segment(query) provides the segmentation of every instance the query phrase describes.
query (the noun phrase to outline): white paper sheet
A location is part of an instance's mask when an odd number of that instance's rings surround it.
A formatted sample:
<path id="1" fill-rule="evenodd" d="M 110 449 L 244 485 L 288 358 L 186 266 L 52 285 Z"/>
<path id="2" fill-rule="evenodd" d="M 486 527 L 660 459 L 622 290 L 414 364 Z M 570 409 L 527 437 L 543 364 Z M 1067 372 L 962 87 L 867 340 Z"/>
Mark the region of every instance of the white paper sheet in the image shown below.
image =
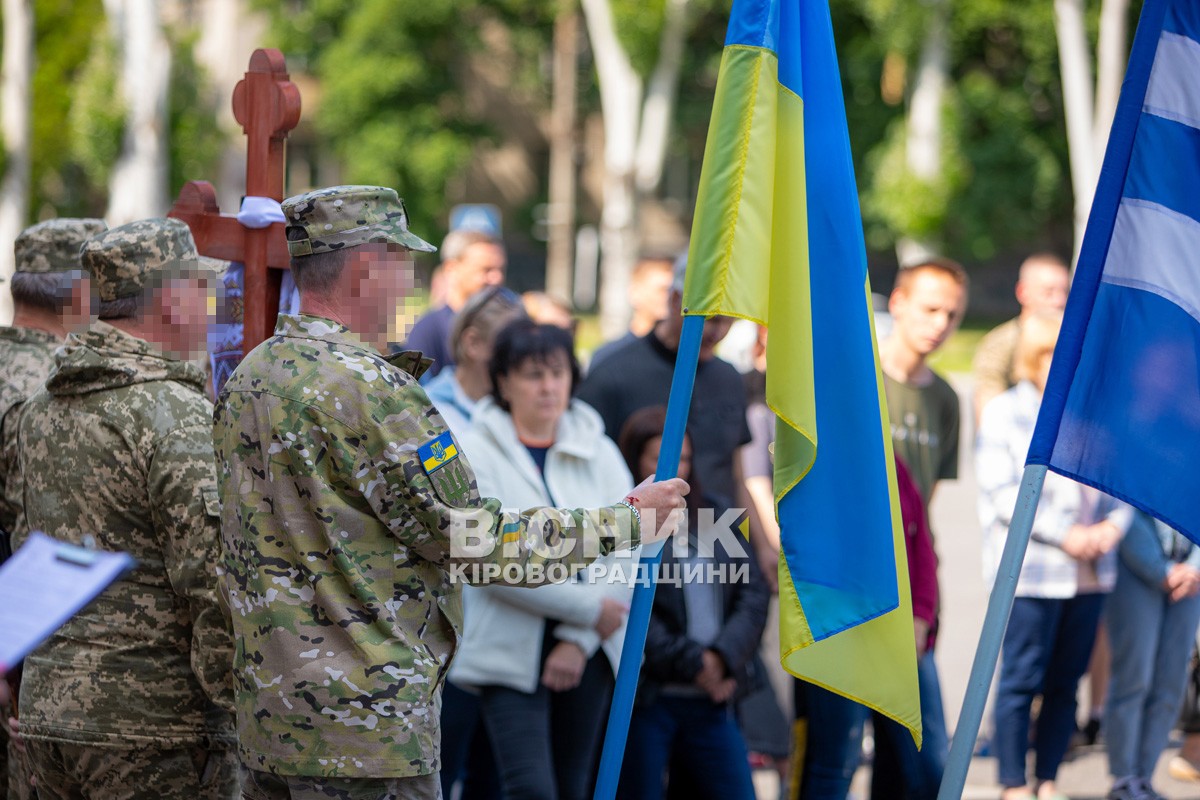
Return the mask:
<path id="1" fill-rule="evenodd" d="M 35 531 L 13 556 L 0 567 L 0 672 L 16 664 L 78 611 L 100 593 L 124 571 L 136 563 L 128 554 L 90 550 L 58 541 Z"/>

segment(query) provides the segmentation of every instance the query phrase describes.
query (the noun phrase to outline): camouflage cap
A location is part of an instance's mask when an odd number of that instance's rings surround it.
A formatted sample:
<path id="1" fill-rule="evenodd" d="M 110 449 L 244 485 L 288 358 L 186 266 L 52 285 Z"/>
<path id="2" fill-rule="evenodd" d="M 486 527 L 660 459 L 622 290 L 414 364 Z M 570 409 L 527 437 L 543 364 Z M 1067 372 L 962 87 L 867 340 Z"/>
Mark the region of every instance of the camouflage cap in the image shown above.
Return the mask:
<path id="1" fill-rule="evenodd" d="M 82 264 L 90 273 L 101 302 L 139 295 L 145 287 L 148 277 L 158 272 L 184 267 L 207 271 L 201 264 L 190 230 L 183 221 L 167 218 L 151 218 L 122 225 L 95 236 L 84 244 L 81 253 Z"/>
<path id="2" fill-rule="evenodd" d="M 394 190 L 386 187 L 349 185 L 320 189 L 287 199 L 281 204 L 287 220 L 288 249 L 291 256 L 296 257 L 328 252 L 373 242 L 390 242 L 419 252 L 434 252 L 437 248 L 408 231 L 407 213 L 403 202 Z"/>
<path id="3" fill-rule="evenodd" d="M 34 273 L 66 272 L 81 269 L 80 252 L 81 246 L 89 239 L 107 228 L 104 220 L 87 218 L 59 218 L 42 222 L 27 228 L 19 234 L 14 243 L 15 257 L 15 270 L 19 272 Z"/>

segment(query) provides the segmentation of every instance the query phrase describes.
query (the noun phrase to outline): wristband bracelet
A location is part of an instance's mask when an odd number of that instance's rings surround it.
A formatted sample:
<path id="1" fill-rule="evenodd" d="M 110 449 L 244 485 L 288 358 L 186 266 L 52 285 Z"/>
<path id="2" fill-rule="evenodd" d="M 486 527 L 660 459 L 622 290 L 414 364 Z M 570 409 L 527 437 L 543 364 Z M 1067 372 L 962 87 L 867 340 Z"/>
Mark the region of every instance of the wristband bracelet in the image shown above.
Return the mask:
<path id="1" fill-rule="evenodd" d="M 619 501 L 618 505 L 623 505 L 629 509 L 637 523 L 638 529 L 638 537 L 640 540 L 642 532 L 641 529 L 642 522 L 639 509 L 626 499 Z"/>

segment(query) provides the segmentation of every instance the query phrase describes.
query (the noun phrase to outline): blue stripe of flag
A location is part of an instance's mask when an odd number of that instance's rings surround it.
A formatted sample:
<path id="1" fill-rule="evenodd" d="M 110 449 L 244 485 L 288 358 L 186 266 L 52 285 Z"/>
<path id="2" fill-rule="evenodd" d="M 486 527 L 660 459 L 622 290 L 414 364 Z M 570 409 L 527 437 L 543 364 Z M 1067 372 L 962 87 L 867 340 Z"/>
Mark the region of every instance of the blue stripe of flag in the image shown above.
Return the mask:
<path id="1" fill-rule="evenodd" d="M 1200 4 L 1193 2 L 1175 2 L 1164 18 L 1163 31 L 1189 37 L 1200 42 Z"/>
<path id="2" fill-rule="evenodd" d="M 797 3 L 780 3 L 773 0 L 741 0 L 734 5 L 727 32 L 725 46 L 736 45 L 765 48 L 778 54 L 779 62 L 778 82 L 797 95 L 803 98 L 803 74 L 801 64 L 801 28 Z"/>
<path id="3" fill-rule="evenodd" d="M 1167 165 L 1200 161 L 1200 130 L 1186 125 L 1149 114 L 1143 114 L 1139 126 L 1123 197 L 1153 202 L 1200 222 L 1200 186 L 1197 182 L 1198 176 L 1188 170 L 1171 168 Z"/>

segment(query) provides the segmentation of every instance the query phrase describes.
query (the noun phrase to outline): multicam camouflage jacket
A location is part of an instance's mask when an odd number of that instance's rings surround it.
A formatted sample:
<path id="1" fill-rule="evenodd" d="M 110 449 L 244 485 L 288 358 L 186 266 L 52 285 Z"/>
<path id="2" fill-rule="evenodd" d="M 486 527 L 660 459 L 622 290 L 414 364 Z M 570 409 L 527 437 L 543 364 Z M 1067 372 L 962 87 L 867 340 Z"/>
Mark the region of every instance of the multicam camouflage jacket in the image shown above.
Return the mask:
<path id="1" fill-rule="evenodd" d="M 99 322 L 85 333 L 69 336 L 44 387 L 27 401 L 20 416 L 18 447 L 27 527 L 76 544 L 90 533 L 100 549 L 129 552 L 138 562 L 136 569 L 113 584 L 26 660 L 22 684 L 22 732 L 31 738 L 114 745 L 195 746 L 232 738 L 231 633 L 215 575 L 220 549 L 216 472 L 211 440 L 211 406 L 203 391 L 204 375 L 196 366 L 164 356 L 153 345 Z"/>
<path id="2" fill-rule="evenodd" d="M 225 576 L 236 639 L 234 671 L 240 755 L 250 768 L 282 774 L 333 777 L 401 777 L 428 774 L 439 769 L 440 687 L 461 634 L 461 583 L 452 578 L 456 565 L 505 567 L 468 578 L 537 582 L 537 566 L 584 563 L 595 556 L 637 544 L 640 533 L 624 505 L 596 510 L 501 512 L 499 500 L 479 498 L 475 477 L 441 417 L 415 379 L 428 363 L 411 352 L 384 358 L 338 323 L 311 316 L 282 316 L 273 336 L 249 354 L 231 377 L 218 400 L 214 435 L 221 473 Z"/>
<path id="3" fill-rule="evenodd" d="M 54 353 L 60 342 L 53 334 L 28 328 L 8 327 L 0 329 L 0 529 L 12 533 L 15 529 L 20 512 L 19 503 L 19 477 L 14 468 L 17 411 L 15 407 L 26 400 L 45 380 L 53 367 Z"/>

